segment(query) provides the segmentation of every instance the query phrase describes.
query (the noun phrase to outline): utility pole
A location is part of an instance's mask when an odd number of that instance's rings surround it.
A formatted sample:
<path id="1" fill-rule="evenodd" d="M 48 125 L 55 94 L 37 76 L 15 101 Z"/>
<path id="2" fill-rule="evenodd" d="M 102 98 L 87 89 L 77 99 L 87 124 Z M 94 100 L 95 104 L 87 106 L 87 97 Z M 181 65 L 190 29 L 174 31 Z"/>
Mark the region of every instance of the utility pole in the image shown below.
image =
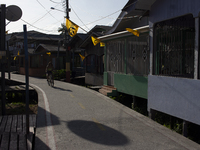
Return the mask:
<path id="1" fill-rule="evenodd" d="M 4 55 L 6 51 L 5 50 L 5 41 L 6 43 L 5 34 L 5 30 L 6 32 L 5 25 L 6 9 L 6 5 L 2 4 L 0 6 L 0 51 L 2 56 L 1 63 L 1 100 L 2 106 L 1 104 L 2 108 L 1 107 L 2 111 L 2 115 L 5 115 L 6 111 L 5 106 L 5 79 L 5 55 Z"/>
<path id="2" fill-rule="evenodd" d="M 69 35 L 67 30 L 65 30 L 65 35 L 66 49 L 66 81 L 69 82 L 70 82 L 70 69 L 71 55 L 70 57 L 71 53 L 70 55 L 70 49 L 68 48 L 69 46 Z M 66 18 L 69 19 L 69 13 L 70 9 L 69 8 L 69 4 L 68 0 L 66 0 Z"/>

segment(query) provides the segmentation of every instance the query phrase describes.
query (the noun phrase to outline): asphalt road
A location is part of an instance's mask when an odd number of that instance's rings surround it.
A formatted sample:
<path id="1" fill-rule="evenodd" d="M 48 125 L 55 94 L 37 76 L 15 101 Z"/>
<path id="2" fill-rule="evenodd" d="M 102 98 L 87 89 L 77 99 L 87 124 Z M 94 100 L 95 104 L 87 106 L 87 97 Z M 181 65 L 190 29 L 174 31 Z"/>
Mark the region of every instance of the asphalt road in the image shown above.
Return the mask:
<path id="1" fill-rule="evenodd" d="M 121 149 L 130 150 L 195 150 L 200 149 L 200 146 L 192 141 L 160 125 L 148 118 L 130 109 L 99 93 L 86 88 L 68 83 L 57 81 L 55 81 L 55 87 L 53 88 L 47 85 L 46 79 L 32 78 L 31 76 L 29 79 L 31 85 L 38 91 L 39 101 L 38 106 L 39 104 L 37 119 L 37 124 L 35 144 L 35 149 L 44 150 L 42 149 L 71 150 L 113 150 Z M 12 74 L 10 78 L 19 80 L 25 82 L 25 77 L 20 75 Z"/>

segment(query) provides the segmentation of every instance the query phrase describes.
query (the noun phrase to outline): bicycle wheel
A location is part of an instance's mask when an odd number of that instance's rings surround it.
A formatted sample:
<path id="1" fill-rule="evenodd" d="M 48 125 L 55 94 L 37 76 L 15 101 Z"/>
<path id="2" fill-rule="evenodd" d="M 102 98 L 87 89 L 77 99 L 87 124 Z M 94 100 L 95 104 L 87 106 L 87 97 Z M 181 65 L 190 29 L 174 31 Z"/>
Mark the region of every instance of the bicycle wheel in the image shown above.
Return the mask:
<path id="1" fill-rule="evenodd" d="M 50 75 L 50 86 L 53 87 L 54 86 L 54 82 L 52 76 L 52 75 Z"/>
<path id="2" fill-rule="evenodd" d="M 50 76 L 48 76 L 47 79 L 48 84 L 50 87 Z"/>

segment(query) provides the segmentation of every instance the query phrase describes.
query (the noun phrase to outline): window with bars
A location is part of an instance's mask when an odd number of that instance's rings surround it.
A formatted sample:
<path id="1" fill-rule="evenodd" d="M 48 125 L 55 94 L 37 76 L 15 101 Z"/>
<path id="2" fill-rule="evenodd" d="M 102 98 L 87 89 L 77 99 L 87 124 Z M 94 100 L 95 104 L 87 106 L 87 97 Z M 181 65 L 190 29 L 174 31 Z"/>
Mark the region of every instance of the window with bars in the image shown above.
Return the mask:
<path id="1" fill-rule="evenodd" d="M 98 56 L 93 54 L 89 55 L 86 57 L 86 72 L 89 73 L 99 74 L 102 75 L 104 71 L 103 68 L 104 70 L 103 58 L 103 54 L 102 56 Z"/>
<path id="2" fill-rule="evenodd" d="M 139 37 L 134 36 L 127 38 L 127 73 L 130 74 L 142 76 L 147 76 L 149 73 L 149 67 L 150 63 L 149 56 L 149 32 L 141 34 Z"/>
<path id="3" fill-rule="evenodd" d="M 107 44 L 107 71 L 117 72 L 120 73 L 124 73 L 124 58 L 125 44 L 125 40 L 123 39 L 118 39 L 120 40 L 109 41 Z"/>
<path id="4" fill-rule="evenodd" d="M 193 78 L 194 76 L 194 56 L 195 34 L 195 20 L 192 15 L 187 15 L 181 17 L 161 22 L 156 24 L 154 28 L 155 33 L 154 48 L 155 51 L 154 56 L 155 59 L 154 64 L 154 72 L 156 75 L 173 76 L 180 77 Z"/>

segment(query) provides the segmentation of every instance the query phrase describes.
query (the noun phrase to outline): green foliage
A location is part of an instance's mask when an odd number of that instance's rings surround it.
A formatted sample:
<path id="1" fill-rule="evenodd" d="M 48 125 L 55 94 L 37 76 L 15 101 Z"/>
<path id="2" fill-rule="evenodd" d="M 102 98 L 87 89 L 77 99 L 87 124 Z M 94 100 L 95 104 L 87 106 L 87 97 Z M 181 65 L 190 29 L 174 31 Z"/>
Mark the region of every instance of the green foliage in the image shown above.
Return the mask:
<path id="1" fill-rule="evenodd" d="M 136 108 L 131 108 L 133 109 L 137 112 L 141 114 L 146 115 L 146 110 L 142 109 L 144 108 L 138 107 L 134 107 Z"/>
<path id="2" fill-rule="evenodd" d="M 114 100 L 116 100 L 118 98 L 111 96 L 108 97 Z"/>
<path id="3" fill-rule="evenodd" d="M 175 125 L 173 126 L 173 130 L 180 134 L 182 134 L 183 125 L 184 124 L 177 121 Z"/>
<path id="4" fill-rule="evenodd" d="M 170 129 L 170 124 L 167 123 L 167 124 L 162 125 Z"/>
<path id="5" fill-rule="evenodd" d="M 60 69 L 62 70 L 55 70 L 53 73 L 54 79 L 57 80 L 63 79 L 66 78 L 66 70 L 64 69 Z"/>

